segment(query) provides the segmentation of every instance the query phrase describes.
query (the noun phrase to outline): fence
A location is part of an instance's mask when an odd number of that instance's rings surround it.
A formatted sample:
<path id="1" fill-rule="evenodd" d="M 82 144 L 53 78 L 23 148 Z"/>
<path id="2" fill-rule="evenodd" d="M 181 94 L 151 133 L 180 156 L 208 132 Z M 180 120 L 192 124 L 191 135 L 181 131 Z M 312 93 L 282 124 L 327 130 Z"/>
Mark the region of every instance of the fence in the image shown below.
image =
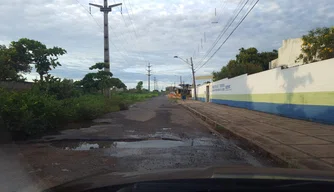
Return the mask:
<path id="1" fill-rule="evenodd" d="M 330 59 L 314 63 L 285 69 L 277 68 L 250 75 L 243 75 L 229 79 L 225 79 L 198 87 L 198 95 L 200 100 L 204 101 L 206 96 L 207 86 L 209 86 L 209 101 L 215 103 L 244 108 L 281 115 L 293 118 L 310 120 L 325 123 L 334 124 L 334 59 Z"/>

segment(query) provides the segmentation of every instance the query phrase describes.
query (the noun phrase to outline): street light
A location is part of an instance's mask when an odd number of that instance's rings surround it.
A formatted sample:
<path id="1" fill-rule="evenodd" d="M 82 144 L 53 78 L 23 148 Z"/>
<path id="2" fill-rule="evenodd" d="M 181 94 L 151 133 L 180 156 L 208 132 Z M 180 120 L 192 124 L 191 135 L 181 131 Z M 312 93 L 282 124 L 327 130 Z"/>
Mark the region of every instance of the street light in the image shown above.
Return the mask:
<path id="1" fill-rule="evenodd" d="M 185 62 L 185 63 L 189 65 L 188 59 L 186 60 L 178 56 L 174 56 L 174 58 L 178 58 Z"/>
<path id="2" fill-rule="evenodd" d="M 195 72 L 194 70 L 192 57 L 190 57 L 190 64 L 192 71 L 193 80 L 194 94 L 195 100 L 197 100 L 197 94 L 196 87 L 195 76 Z M 174 58 L 178 58 L 180 59 L 189 65 L 189 63 L 185 60 L 182 58 L 178 56 L 174 56 Z"/>

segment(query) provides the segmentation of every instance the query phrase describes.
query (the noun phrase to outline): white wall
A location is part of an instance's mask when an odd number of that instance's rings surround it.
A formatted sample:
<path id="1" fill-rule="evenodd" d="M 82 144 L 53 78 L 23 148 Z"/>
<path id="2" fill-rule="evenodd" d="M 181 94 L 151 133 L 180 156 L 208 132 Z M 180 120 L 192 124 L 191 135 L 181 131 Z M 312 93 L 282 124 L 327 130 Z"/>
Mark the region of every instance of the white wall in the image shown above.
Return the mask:
<path id="1" fill-rule="evenodd" d="M 285 93 L 308 92 L 315 92 L 334 91 L 334 77 L 333 73 L 334 69 L 334 59 L 331 59 L 322 61 L 304 65 L 293 67 L 286 69 L 277 68 L 254 74 L 250 75 L 245 74 L 240 76 L 229 79 L 223 79 L 210 84 L 210 94 L 258 94 Z M 197 88 L 198 95 L 205 95 L 206 85 L 202 85 Z"/>
<path id="2" fill-rule="evenodd" d="M 334 124 L 334 77 L 333 73 L 334 69 L 334 59 L 331 59 L 322 61 L 293 67 L 285 69 L 277 68 L 250 75 L 243 75 L 229 79 L 223 79 L 219 81 L 211 83 L 212 89 L 210 96 L 210 101 L 216 103 L 254 110 L 281 115 L 293 118 L 310 120 L 325 123 Z M 198 90 L 199 95 L 205 96 L 205 86 L 201 86 Z M 204 99 L 200 98 L 201 101 L 205 101 Z"/>

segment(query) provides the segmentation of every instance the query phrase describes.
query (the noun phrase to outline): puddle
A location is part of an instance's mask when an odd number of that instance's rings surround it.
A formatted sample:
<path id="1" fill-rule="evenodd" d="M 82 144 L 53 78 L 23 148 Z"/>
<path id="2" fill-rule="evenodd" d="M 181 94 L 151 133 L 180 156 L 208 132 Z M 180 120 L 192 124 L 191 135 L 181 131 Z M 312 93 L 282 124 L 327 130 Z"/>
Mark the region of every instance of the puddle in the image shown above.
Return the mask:
<path id="1" fill-rule="evenodd" d="M 175 135 L 171 133 L 161 132 L 157 132 L 154 134 L 148 134 L 148 137 L 151 138 L 163 138 L 167 140 L 167 139 L 174 140 L 181 140 L 181 138 L 180 137 Z"/>
<path id="2" fill-rule="evenodd" d="M 162 130 L 167 131 L 167 130 L 171 130 L 171 128 L 162 128 Z"/>
<path id="3" fill-rule="evenodd" d="M 109 155 L 114 156 L 124 156 L 135 155 L 139 153 L 143 149 L 162 149 L 182 147 L 210 146 L 217 146 L 217 141 L 209 138 L 200 138 L 196 139 L 191 139 L 182 141 L 176 140 L 168 140 L 160 139 L 158 140 L 154 139 L 150 140 L 134 141 L 119 141 L 113 142 L 109 141 L 81 142 L 71 142 L 67 141 L 59 142 L 52 143 L 51 145 L 66 150 L 83 151 L 92 150 L 100 150 L 108 152 Z"/>
<path id="4" fill-rule="evenodd" d="M 86 150 L 95 149 L 99 148 L 99 145 L 97 144 L 81 143 L 83 144 L 77 145 L 79 146 L 71 149 L 73 150 Z M 68 150 L 71 148 L 67 147 L 64 149 Z"/>
<path id="5" fill-rule="evenodd" d="M 90 150 L 97 149 L 101 149 L 109 148 L 112 146 L 113 142 L 76 142 L 72 142 L 64 141 L 62 142 L 57 142 L 50 144 L 53 146 L 64 149 L 65 150 L 85 151 Z"/>
<path id="6" fill-rule="evenodd" d="M 141 148 L 169 148 L 174 147 L 185 146 L 186 144 L 185 142 L 179 141 L 160 140 L 144 140 L 146 141 L 128 142 L 116 142 L 114 143 L 115 148 L 132 148 L 136 149 Z"/>
<path id="7" fill-rule="evenodd" d="M 197 139 L 193 139 L 192 142 L 192 146 L 212 146 L 217 145 L 218 141 L 216 140 L 214 140 L 210 138 L 201 138 Z"/>

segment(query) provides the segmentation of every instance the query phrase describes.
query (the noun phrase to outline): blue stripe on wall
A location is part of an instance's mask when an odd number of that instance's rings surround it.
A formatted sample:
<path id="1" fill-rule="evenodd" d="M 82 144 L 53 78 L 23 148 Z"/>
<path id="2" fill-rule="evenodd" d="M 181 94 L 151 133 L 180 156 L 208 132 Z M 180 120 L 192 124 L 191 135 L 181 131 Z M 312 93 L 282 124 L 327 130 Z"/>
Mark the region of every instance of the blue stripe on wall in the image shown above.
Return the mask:
<path id="1" fill-rule="evenodd" d="M 198 100 L 204 102 L 206 101 L 206 99 L 202 97 L 198 97 Z"/>
<path id="2" fill-rule="evenodd" d="M 334 106 L 327 106 L 307 105 L 285 104 L 266 103 L 258 102 L 235 101 L 229 100 L 224 100 L 212 99 L 211 102 L 214 103 L 228 105 L 230 106 L 243 108 L 275 114 L 297 119 L 308 120 L 323 123 L 330 124 L 334 124 Z"/>

